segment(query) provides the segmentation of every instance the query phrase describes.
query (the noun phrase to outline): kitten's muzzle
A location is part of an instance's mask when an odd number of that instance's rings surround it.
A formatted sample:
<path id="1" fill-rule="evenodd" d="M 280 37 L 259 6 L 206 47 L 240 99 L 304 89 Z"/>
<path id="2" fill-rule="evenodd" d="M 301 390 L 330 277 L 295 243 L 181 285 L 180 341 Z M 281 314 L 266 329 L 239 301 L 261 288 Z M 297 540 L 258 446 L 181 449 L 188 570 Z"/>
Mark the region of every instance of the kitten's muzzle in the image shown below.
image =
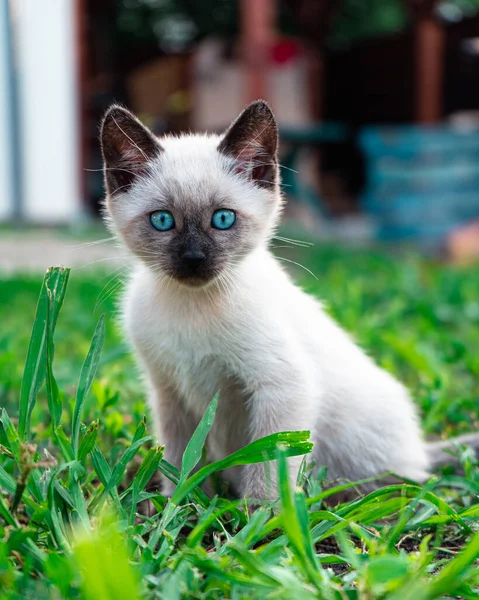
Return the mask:
<path id="1" fill-rule="evenodd" d="M 187 249 L 179 258 L 176 262 L 175 269 L 175 274 L 176 278 L 183 282 L 194 285 L 201 285 L 209 281 L 214 275 L 214 273 L 211 267 L 211 262 L 208 258 L 207 254 L 201 249 Z"/>

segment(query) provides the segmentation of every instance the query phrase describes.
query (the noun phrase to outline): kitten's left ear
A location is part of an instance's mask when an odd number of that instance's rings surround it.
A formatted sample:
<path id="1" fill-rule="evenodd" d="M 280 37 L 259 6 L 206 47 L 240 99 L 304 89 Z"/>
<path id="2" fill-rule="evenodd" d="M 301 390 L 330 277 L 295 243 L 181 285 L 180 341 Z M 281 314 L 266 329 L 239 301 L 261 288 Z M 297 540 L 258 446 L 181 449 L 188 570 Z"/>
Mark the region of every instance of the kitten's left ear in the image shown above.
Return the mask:
<path id="1" fill-rule="evenodd" d="M 131 113 L 126 109 L 117 105 L 113 105 L 108 110 L 102 122 L 100 137 L 104 164 L 105 182 L 109 196 L 121 191 L 126 192 L 137 177 L 145 173 L 148 163 L 161 153 L 162 148 L 153 133 L 147 128 Z"/>
<path id="2" fill-rule="evenodd" d="M 266 101 L 258 100 L 249 105 L 230 126 L 218 147 L 218 151 L 237 159 L 237 172 L 244 172 L 261 187 L 269 189 L 274 188 L 278 179 L 278 161 L 277 157 L 278 143 L 278 130 L 274 116 Z"/>

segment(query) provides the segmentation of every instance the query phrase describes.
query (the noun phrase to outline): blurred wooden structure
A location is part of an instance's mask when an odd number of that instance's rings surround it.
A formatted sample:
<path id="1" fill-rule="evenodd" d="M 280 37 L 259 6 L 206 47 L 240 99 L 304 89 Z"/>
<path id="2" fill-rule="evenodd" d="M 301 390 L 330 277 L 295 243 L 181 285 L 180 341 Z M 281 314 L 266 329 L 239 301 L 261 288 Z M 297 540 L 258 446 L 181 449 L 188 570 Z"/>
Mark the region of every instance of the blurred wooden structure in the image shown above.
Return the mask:
<path id="1" fill-rule="evenodd" d="M 276 0 L 241 0 L 241 52 L 243 61 L 245 77 L 245 104 L 259 98 L 268 99 L 268 88 L 266 80 L 266 73 L 271 45 L 274 40 Z"/>
<path id="2" fill-rule="evenodd" d="M 415 114 L 417 122 L 425 124 L 438 122 L 443 116 L 444 49 L 445 43 L 445 35 L 444 26 L 439 22 L 434 12 L 439 0 L 404 0 L 412 12 L 415 22 L 416 52 L 416 71 L 415 76 L 416 98 L 416 109 Z"/>
<path id="3" fill-rule="evenodd" d="M 327 105 L 336 104 L 337 96 L 333 101 L 328 89 L 331 80 L 336 78 L 339 71 L 343 80 L 356 80 L 354 95 L 346 94 L 349 103 L 356 98 L 356 92 L 362 93 L 359 77 L 363 76 L 363 88 L 370 90 L 371 84 L 378 92 L 370 94 L 373 100 L 392 102 L 392 106 L 399 107 L 400 102 L 409 108 L 405 122 L 438 123 L 444 116 L 444 97 L 446 33 L 445 28 L 436 15 L 435 10 L 438 0 L 402 0 L 411 15 L 413 26 L 411 30 L 401 35 L 367 40 L 352 49 L 341 52 L 325 53 L 325 42 L 332 21 L 339 6 L 339 0 L 290 0 L 291 10 L 297 12 L 303 34 L 309 46 L 315 49 L 315 76 L 323 73 L 322 80 L 315 85 L 322 100 L 314 103 L 322 109 L 315 112 L 316 119 L 331 118 Z M 359 116 L 358 122 L 402 121 L 401 115 L 394 114 L 394 109 L 387 115 L 384 107 L 375 115 L 375 111 Z M 333 86 L 342 94 L 347 90 L 340 91 L 341 82 L 334 82 Z M 371 76 L 365 82 L 364 75 L 369 71 Z M 342 84 L 347 87 L 347 81 Z"/>

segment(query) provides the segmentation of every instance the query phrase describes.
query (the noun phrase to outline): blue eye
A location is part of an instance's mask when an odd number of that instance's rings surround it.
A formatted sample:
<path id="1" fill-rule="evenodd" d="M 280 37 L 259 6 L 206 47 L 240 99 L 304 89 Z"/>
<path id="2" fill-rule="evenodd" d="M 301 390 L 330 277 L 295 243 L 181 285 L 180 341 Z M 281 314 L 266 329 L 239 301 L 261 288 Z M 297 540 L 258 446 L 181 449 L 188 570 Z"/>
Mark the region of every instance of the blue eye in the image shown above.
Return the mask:
<path id="1" fill-rule="evenodd" d="M 156 230 L 161 231 L 167 231 L 172 229 L 175 227 L 175 223 L 173 215 L 168 211 L 155 211 L 150 216 L 150 220 L 151 224 Z"/>
<path id="2" fill-rule="evenodd" d="M 211 225 L 215 228 L 221 230 L 226 230 L 231 228 L 235 224 L 236 218 L 236 214 L 234 211 L 226 209 L 221 209 L 214 212 L 212 218 Z"/>

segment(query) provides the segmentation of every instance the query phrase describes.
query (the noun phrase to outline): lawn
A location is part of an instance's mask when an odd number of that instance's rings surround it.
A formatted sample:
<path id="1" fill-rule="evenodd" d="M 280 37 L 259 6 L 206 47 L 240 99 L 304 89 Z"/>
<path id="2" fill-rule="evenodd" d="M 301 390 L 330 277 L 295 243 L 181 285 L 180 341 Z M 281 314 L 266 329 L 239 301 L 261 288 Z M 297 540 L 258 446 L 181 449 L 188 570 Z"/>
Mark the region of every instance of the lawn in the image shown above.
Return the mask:
<path id="1" fill-rule="evenodd" d="M 207 473 L 226 465 L 205 466 L 193 476 L 215 407 L 216 398 L 186 451 L 180 473 L 162 460 L 162 447 L 156 445 L 139 374 L 118 330 L 115 313 L 121 279 L 99 270 L 52 270 L 42 288 L 41 276 L 0 276 L 0 598 L 84 598 L 97 600 L 151 598 L 294 598 L 423 600 L 437 598 L 479 598 L 479 532 L 479 470 L 467 449 L 456 449 L 466 473 L 462 477 L 449 470 L 439 474 L 421 489 L 412 482 L 389 487 L 341 505 L 330 504 L 326 482 L 311 479 L 306 468 L 295 491 L 288 486 L 286 455 L 309 452 L 306 433 L 294 433 L 256 442 L 226 461 L 240 465 L 265 458 L 279 461 L 280 498 L 273 511 L 266 507 L 248 515 L 244 501 L 219 496 L 210 501 L 196 485 Z M 445 437 L 479 428 L 479 268 L 440 265 L 408 251 L 397 253 L 340 249 L 291 247 L 278 250 L 282 256 L 305 265 L 318 279 L 289 263 L 298 282 L 322 299 L 326 307 L 372 357 L 406 383 L 419 406 L 427 435 Z M 174 497 L 168 501 L 156 490 L 158 470 L 178 482 Z"/>

